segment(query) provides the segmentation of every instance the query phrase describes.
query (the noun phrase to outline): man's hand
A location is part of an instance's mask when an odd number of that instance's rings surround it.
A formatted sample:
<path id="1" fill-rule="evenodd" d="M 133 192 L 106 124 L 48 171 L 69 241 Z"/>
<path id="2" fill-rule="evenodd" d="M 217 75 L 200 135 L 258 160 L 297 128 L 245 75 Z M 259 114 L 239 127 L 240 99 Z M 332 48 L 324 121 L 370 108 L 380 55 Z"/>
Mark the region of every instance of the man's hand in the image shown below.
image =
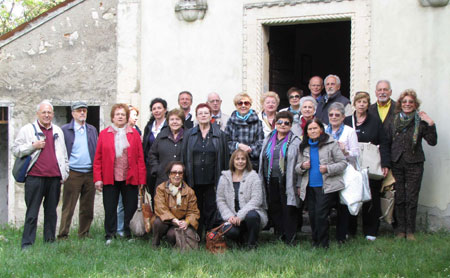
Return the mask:
<path id="1" fill-rule="evenodd" d="M 32 145 L 34 149 L 43 149 L 45 146 L 45 141 L 43 140 L 40 140 L 33 142 Z"/>

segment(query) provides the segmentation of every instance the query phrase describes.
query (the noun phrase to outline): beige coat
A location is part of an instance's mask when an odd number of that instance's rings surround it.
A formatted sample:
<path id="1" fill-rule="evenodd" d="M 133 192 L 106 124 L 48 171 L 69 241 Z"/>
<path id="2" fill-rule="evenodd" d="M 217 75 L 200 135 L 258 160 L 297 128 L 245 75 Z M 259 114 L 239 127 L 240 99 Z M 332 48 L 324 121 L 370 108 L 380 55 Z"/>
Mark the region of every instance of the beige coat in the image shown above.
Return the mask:
<path id="1" fill-rule="evenodd" d="M 184 219 L 191 226 L 196 229 L 198 228 L 198 221 L 200 217 L 200 213 L 197 206 L 197 201 L 195 193 L 186 183 L 183 183 L 181 191 L 181 205 L 177 207 L 176 201 L 176 197 L 171 195 L 168 188 L 168 181 L 162 183 L 157 187 L 155 196 L 154 200 L 155 214 L 163 221 L 170 221 L 175 218 L 180 220 Z"/>
<path id="2" fill-rule="evenodd" d="M 324 145 L 319 148 L 319 159 L 321 165 L 327 165 L 327 173 L 323 173 L 323 189 L 324 193 L 332 193 L 344 189 L 343 173 L 347 165 L 346 159 L 339 147 L 338 143 L 330 136 L 328 140 Z M 309 171 L 301 168 L 302 163 L 310 160 L 310 147 L 308 146 L 303 151 L 299 151 L 299 155 L 298 162 L 295 168 L 296 172 L 302 176 L 301 185 L 300 198 L 304 201 L 306 193 L 306 188 L 309 183 Z"/>

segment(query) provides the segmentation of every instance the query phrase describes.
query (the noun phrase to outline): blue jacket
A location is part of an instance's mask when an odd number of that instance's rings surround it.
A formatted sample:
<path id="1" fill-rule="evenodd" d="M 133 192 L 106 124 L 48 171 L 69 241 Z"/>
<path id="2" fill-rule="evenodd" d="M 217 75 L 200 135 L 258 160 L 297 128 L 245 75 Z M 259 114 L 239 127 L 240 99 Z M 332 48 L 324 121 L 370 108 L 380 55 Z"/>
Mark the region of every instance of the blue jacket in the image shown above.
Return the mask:
<path id="1" fill-rule="evenodd" d="M 67 151 L 68 158 L 70 159 L 70 157 L 75 137 L 74 124 L 74 120 L 72 119 L 70 123 L 63 125 L 61 128 L 64 134 L 65 143 Z M 89 152 L 92 163 L 94 162 L 94 159 L 98 137 L 98 133 L 97 129 L 93 126 L 89 124 L 85 123 L 87 133 L 88 143 Z"/>

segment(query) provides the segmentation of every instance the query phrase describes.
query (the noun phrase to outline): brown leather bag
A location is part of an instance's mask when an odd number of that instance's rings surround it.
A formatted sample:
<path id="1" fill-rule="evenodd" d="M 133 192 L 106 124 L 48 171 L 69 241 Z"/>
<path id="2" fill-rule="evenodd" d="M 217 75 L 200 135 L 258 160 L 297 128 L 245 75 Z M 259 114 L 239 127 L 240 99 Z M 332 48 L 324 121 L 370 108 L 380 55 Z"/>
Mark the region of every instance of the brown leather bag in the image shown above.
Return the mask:
<path id="1" fill-rule="evenodd" d="M 180 228 L 175 228 L 176 243 L 176 247 L 180 249 L 182 251 L 187 251 L 197 249 L 200 241 L 200 238 L 198 234 L 192 227 L 189 227 L 185 230 Z"/>
<path id="2" fill-rule="evenodd" d="M 152 209 L 150 200 L 151 198 L 147 192 L 145 192 L 145 189 L 141 188 L 140 189 L 139 195 L 142 196 L 146 196 L 141 199 L 142 201 L 142 210 L 144 221 L 145 228 L 145 232 L 148 233 L 151 231 L 151 225 L 152 219 L 154 215 Z"/>
<path id="3" fill-rule="evenodd" d="M 217 253 L 221 253 L 225 252 L 228 248 L 225 239 L 224 234 L 228 232 L 232 227 L 230 223 L 228 228 L 224 231 L 223 230 L 225 223 L 224 223 L 219 226 L 210 230 L 206 235 L 206 249 L 212 253 L 216 254 Z"/>

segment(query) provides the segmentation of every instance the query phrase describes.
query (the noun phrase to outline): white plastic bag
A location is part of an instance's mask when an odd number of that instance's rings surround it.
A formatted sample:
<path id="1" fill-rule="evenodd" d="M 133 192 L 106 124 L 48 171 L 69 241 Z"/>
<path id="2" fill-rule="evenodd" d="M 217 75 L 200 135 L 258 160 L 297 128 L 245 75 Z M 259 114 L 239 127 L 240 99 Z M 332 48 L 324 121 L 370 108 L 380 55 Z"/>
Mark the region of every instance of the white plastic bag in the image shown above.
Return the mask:
<path id="1" fill-rule="evenodd" d="M 362 201 L 363 190 L 362 183 L 363 179 L 361 173 L 356 170 L 351 164 L 348 164 L 344 172 L 343 178 L 344 180 L 345 188 L 339 192 L 341 205 L 342 203 L 348 206 Z"/>

